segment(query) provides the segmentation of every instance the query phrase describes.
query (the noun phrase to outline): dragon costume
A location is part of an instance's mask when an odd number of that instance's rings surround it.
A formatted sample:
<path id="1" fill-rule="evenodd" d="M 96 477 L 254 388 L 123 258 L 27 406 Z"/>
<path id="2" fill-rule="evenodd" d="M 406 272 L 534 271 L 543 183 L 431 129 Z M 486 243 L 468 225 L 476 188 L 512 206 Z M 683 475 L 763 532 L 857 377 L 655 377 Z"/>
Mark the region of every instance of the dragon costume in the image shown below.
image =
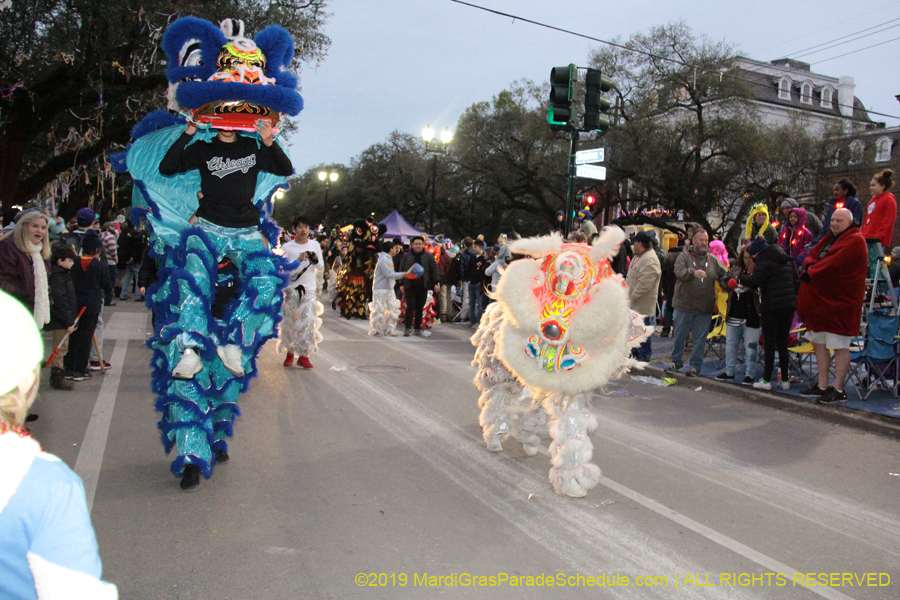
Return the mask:
<path id="1" fill-rule="evenodd" d="M 378 228 L 361 219 L 354 222 L 349 241 L 349 248 L 347 258 L 338 275 L 337 282 L 338 298 L 337 303 L 344 318 L 349 319 L 353 318 L 366 319 L 366 306 L 372 295 L 372 283 L 376 261 Z"/>
<path id="2" fill-rule="evenodd" d="M 264 154 L 258 129 L 261 118 L 271 122 L 276 144 L 284 148 L 278 134 L 286 115 L 296 115 L 303 108 L 295 77 L 288 71 L 293 55 L 293 40 L 286 30 L 277 26 L 266 27 L 251 40 L 243 35 L 243 22 L 226 20 L 219 27 L 198 18 L 184 17 L 171 23 L 161 42 L 168 59 L 169 109 L 180 112 L 178 117 L 162 110 L 150 114 L 131 132 L 134 140 L 124 156 L 113 157 L 118 171 L 128 170 L 135 180 L 132 219 L 146 218 L 152 232 L 151 257 L 161 263 L 157 281 L 147 291 L 147 301 L 156 313 L 154 338 L 147 343 L 152 349 L 152 389 L 158 396 L 155 408 L 163 414 L 158 424 L 166 453 L 175 447 L 177 456 L 170 466 L 173 473 L 181 476 L 188 464 L 209 478 L 216 460 L 227 460 L 227 439 L 233 435 L 233 423 L 239 414 L 238 399 L 256 373 L 256 356 L 265 342 L 276 335 L 283 291 L 288 282 L 287 273 L 296 266 L 270 251 L 276 245 L 279 230 L 270 219 L 272 194 L 288 185 L 285 177 L 260 170 L 248 205 L 253 204 L 253 226 L 221 226 L 193 218 L 202 204 L 200 171 L 196 169 L 165 177 L 159 170 L 167 151 L 182 138 L 188 119 L 199 128 L 184 148 L 211 141 L 219 130 L 231 130 L 248 139 L 259 152 L 238 160 L 214 158 L 207 162 L 209 180 L 241 172 L 246 175 Z M 172 373 L 187 350 L 201 357 L 192 378 L 174 379 Z M 222 347 L 237 349 L 238 353 L 223 357 Z M 207 199 L 207 208 L 219 199 Z"/>

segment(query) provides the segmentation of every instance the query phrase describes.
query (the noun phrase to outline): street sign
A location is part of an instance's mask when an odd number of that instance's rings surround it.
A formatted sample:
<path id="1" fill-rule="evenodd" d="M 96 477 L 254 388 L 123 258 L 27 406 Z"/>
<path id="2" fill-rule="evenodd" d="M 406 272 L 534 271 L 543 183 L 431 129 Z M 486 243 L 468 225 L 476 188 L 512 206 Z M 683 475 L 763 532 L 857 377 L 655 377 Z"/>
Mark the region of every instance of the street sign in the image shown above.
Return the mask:
<path id="1" fill-rule="evenodd" d="M 576 165 L 580 165 L 585 164 L 601 162 L 605 161 L 604 154 L 604 147 L 595 149 L 579 151 L 575 153 L 575 161 Z"/>
<path id="2" fill-rule="evenodd" d="M 576 177 L 586 178 L 600 180 L 606 180 L 606 167 L 590 165 L 578 165 L 576 168 Z"/>

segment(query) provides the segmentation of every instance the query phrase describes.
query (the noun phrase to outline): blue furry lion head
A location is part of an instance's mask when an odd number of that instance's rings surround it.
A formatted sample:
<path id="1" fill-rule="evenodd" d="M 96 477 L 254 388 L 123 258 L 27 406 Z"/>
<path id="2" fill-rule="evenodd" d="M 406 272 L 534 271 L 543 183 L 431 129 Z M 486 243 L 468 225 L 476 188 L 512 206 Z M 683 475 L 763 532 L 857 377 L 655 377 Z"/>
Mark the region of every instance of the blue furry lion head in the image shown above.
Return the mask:
<path id="1" fill-rule="evenodd" d="M 244 118 L 248 124 L 260 118 L 269 118 L 276 124 L 283 115 L 294 116 L 303 109 L 303 101 L 297 90 L 297 79 L 289 70 L 294 51 L 293 38 L 284 28 L 274 25 L 266 27 L 252 39 L 244 36 L 244 22 L 227 19 L 218 27 L 208 21 L 194 17 L 183 17 L 173 22 L 163 35 L 162 46 L 168 57 L 169 108 L 191 113 L 195 120 L 214 124 L 225 123 L 225 128 L 244 129 L 248 127 L 234 125 Z"/>

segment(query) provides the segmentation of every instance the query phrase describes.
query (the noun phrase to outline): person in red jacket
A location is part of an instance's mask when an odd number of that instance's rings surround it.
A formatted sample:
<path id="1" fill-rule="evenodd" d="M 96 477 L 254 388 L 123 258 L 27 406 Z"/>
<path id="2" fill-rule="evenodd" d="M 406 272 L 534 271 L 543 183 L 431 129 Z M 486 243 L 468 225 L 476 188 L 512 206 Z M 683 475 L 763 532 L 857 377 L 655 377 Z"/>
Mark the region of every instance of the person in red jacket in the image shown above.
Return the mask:
<path id="1" fill-rule="evenodd" d="M 897 212 L 897 203 L 893 194 L 888 191 L 893 185 L 892 177 L 894 171 L 887 169 L 873 177 L 870 183 L 870 190 L 872 197 L 868 205 L 865 218 L 860 232 L 865 239 L 879 239 L 886 250 L 887 255 L 890 251 L 892 238 Z"/>
<path id="2" fill-rule="evenodd" d="M 800 392 L 802 396 L 816 398 L 820 403 L 846 402 L 847 396 L 842 387 L 849 371 L 851 338 L 859 334 L 868 268 L 868 252 L 865 239 L 853 222 L 852 212 L 842 207 L 833 212 L 830 225 L 830 232 L 811 249 L 803 263 L 796 305 L 798 314 L 807 328 L 807 337 L 814 346 L 818 371 L 818 383 Z M 833 387 L 828 385 L 830 358 L 829 350 L 833 350 L 835 358 L 835 379 Z"/>
<path id="3" fill-rule="evenodd" d="M 812 242 L 813 236 L 810 230 L 806 227 L 807 215 L 807 210 L 797 207 L 789 210 L 788 217 L 788 221 L 782 229 L 778 244 L 785 252 L 795 260 L 805 256 L 806 252 L 806 246 Z"/>

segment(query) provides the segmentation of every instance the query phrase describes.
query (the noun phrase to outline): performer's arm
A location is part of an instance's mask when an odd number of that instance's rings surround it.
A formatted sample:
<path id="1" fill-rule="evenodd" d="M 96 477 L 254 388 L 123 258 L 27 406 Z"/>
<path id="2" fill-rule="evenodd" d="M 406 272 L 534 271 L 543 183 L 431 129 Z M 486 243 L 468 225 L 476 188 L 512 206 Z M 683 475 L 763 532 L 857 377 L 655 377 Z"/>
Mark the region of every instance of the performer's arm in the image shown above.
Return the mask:
<path id="1" fill-rule="evenodd" d="M 257 130 L 259 133 L 263 144 L 259 151 L 258 155 L 260 159 L 260 170 L 276 175 L 287 177 L 293 174 L 293 168 L 290 159 L 279 145 L 274 143 L 274 139 L 271 122 L 262 118 L 257 124 Z"/>
<path id="2" fill-rule="evenodd" d="M 169 176 L 189 171 L 198 168 L 194 163 L 194 152 L 186 148 L 187 145 L 191 140 L 196 128 L 193 124 L 189 124 L 186 130 L 171 146 L 162 160 L 159 167 L 159 171 L 162 175 Z"/>

